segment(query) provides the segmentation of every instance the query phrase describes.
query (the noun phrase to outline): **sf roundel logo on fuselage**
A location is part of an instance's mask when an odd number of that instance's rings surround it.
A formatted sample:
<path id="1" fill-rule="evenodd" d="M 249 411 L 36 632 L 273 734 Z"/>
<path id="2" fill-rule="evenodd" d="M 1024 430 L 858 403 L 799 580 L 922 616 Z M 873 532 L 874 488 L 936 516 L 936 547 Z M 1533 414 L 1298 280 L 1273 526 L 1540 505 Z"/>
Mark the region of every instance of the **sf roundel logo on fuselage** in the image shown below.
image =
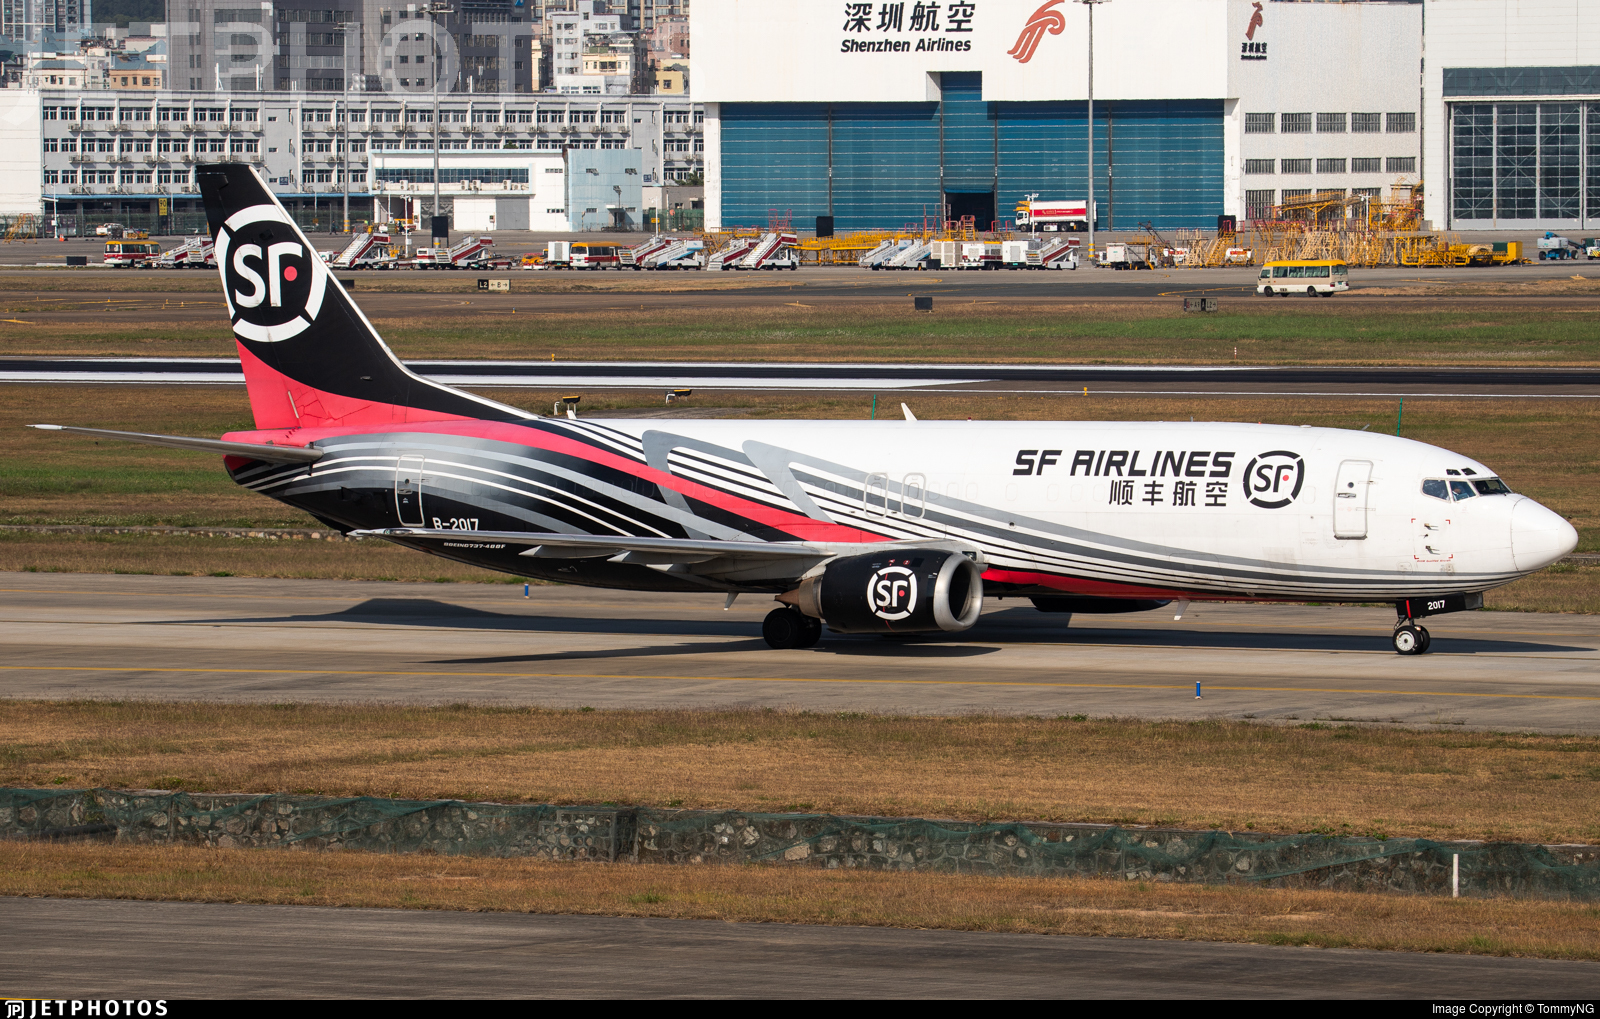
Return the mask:
<path id="1" fill-rule="evenodd" d="M 1250 503 L 1263 508 L 1282 508 L 1293 502 L 1300 492 L 1303 485 L 1305 473 L 1304 458 L 1294 452 L 1279 450 L 1261 454 L 1251 460 L 1243 473 L 1242 482 L 1244 493 Z"/>
<path id="2" fill-rule="evenodd" d="M 868 580 L 867 589 L 868 602 L 874 614 L 883 619 L 892 621 L 907 618 L 915 609 L 917 601 L 917 580 L 913 570 L 904 566 L 890 566 L 876 570 Z"/>
<path id="3" fill-rule="evenodd" d="M 232 215 L 219 232 L 216 244 L 219 267 L 236 334 L 257 342 L 279 342 L 297 335 L 311 324 L 320 310 L 326 286 L 326 272 L 316 251 L 306 244 L 282 211 L 274 206 L 255 206 Z"/>

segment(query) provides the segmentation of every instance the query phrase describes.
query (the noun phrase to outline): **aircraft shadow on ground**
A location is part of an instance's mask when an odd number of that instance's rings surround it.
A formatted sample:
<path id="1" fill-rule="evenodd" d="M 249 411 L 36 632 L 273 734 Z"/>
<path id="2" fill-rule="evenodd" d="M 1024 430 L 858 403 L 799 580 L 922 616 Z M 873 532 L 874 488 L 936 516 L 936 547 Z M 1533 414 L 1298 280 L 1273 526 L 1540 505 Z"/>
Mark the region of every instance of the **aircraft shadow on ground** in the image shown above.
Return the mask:
<path id="1" fill-rule="evenodd" d="M 1200 630 L 1155 615 L 1148 626 L 1096 625 L 1097 617 L 1077 615 L 1065 626 L 1061 616 L 1039 613 L 1028 607 L 986 613 L 977 625 L 967 631 L 886 639 L 869 635 L 826 634 L 817 651 L 836 654 L 917 658 L 973 657 L 995 653 L 1008 644 L 1049 642 L 1112 647 L 1124 645 L 1179 649 L 1262 650 L 1349 652 L 1387 649 L 1388 639 L 1383 634 L 1294 631 Z M 539 633 L 746 638 L 735 643 L 716 645 L 716 650 L 732 651 L 765 649 L 757 634 L 760 624 L 744 619 L 678 619 L 549 615 L 493 612 L 432 599 L 375 598 L 336 612 L 269 616 L 171 620 L 172 626 L 206 623 L 342 623 L 355 622 L 450 629 L 486 629 Z M 1593 651 L 1595 647 L 1527 640 L 1463 637 L 1435 634 L 1431 654 L 1566 653 Z M 450 660 L 459 664 L 707 653 L 706 645 L 662 645 L 628 649 Z M 973 647 L 974 642 L 997 646 Z"/>

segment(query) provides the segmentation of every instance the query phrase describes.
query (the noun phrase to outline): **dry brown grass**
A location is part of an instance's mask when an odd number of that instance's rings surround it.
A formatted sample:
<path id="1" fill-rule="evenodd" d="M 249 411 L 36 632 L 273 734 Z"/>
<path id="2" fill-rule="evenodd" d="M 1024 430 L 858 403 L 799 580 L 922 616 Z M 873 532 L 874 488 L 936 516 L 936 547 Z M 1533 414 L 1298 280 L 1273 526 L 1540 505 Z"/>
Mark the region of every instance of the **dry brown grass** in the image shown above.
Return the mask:
<path id="1" fill-rule="evenodd" d="M 1584 736 L 1419 731 L 1311 723 L 1295 727 L 1225 721 L 1187 723 L 996 716 L 924 717 L 772 711 L 607 711 L 358 705 L 254 705 L 17 701 L 0 716 L 0 786 L 118 787 L 567 803 L 611 802 L 712 809 L 790 810 L 906 816 L 1108 822 L 1267 831 L 1308 831 L 1547 842 L 1600 842 L 1594 806 L 1600 787 L 1600 739 Z"/>
<path id="2" fill-rule="evenodd" d="M 1505 899 L 1453 899 L 1361 893 L 1120 882 L 1111 880 L 1016 878 L 745 866 L 679 867 L 560 863 L 481 858 L 297 853 L 273 850 L 0 843 L 0 895 L 489 911 L 871 926 L 1359 948 L 1569 959 L 1600 959 L 1600 908 L 1580 903 Z"/>
<path id="3" fill-rule="evenodd" d="M 406 550 L 379 539 L 339 542 L 145 534 L 70 534 L 0 531 L 0 571 L 224 576 L 460 583 L 522 583 L 521 579 Z"/>

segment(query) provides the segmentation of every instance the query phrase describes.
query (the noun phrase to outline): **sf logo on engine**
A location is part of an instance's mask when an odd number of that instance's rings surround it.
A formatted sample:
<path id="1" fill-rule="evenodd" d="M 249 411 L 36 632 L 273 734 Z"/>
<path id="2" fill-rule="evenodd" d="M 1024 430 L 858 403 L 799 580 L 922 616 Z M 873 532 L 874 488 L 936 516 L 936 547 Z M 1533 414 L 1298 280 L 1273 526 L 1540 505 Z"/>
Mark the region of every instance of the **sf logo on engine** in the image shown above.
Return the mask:
<path id="1" fill-rule="evenodd" d="M 909 617 L 915 609 L 917 602 L 917 579 L 911 567 L 895 565 L 878 569 L 869 578 L 867 586 L 867 600 L 874 614 L 886 620 L 893 621 Z"/>
<path id="2" fill-rule="evenodd" d="M 1298 453 L 1279 450 L 1261 454 L 1250 461 L 1243 474 L 1242 481 L 1244 493 L 1250 503 L 1263 508 L 1281 508 L 1291 504 L 1301 491 L 1305 474 L 1304 460 Z"/>
<path id="3" fill-rule="evenodd" d="M 299 334 L 311 324 L 320 310 L 326 285 L 326 273 L 315 250 L 309 247 L 283 213 L 274 206 L 257 206 L 235 213 L 220 230 L 216 243 L 218 260 L 235 332 L 244 339 L 260 342 L 280 342 Z"/>

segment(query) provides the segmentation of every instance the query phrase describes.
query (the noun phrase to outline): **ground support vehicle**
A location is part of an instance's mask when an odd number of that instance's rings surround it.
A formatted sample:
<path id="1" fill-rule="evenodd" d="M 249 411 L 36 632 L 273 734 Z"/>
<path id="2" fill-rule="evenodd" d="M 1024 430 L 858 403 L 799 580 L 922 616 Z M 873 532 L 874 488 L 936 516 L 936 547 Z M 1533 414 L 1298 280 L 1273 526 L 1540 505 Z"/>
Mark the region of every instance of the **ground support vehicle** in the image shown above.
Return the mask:
<path id="1" fill-rule="evenodd" d="M 1003 267 L 1011 270 L 1036 268 L 1038 260 L 1038 247 L 1031 241 L 1014 241 L 1002 241 L 1001 248 L 1002 253 L 1001 260 Z"/>
<path id="2" fill-rule="evenodd" d="M 676 242 L 676 238 L 659 234 L 646 241 L 631 247 L 618 248 L 620 266 L 638 271 L 646 267 L 646 263 L 651 255 L 664 249 Z"/>
<path id="3" fill-rule="evenodd" d="M 346 247 L 334 257 L 330 264 L 333 268 L 340 269 L 379 268 L 395 261 L 389 250 L 393 239 L 386 233 L 363 233 L 356 235 Z"/>
<path id="4" fill-rule="evenodd" d="M 182 245 L 164 252 L 147 265 L 157 268 L 181 268 L 212 269 L 216 268 L 214 245 L 209 237 L 196 236 L 187 238 Z"/>
<path id="5" fill-rule="evenodd" d="M 957 255 L 956 265 L 950 267 L 966 270 L 986 270 L 1003 268 L 1002 257 L 1002 246 L 1000 242 L 965 241 L 956 243 Z"/>
<path id="6" fill-rule="evenodd" d="M 566 241 L 548 241 L 542 266 L 548 269 L 565 269 L 570 267 L 571 250 L 571 243 Z M 525 260 L 524 268 L 528 267 Z"/>
<path id="7" fill-rule="evenodd" d="M 1049 270 L 1074 270 L 1078 268 L 1081 252 L 1080 239 L 1076 237 L 1052 239 L 1045 242 L 1037 252 L 1037 268 Z"/>
<path id="8" fill-rule="evenodd" d="M 1096 264 L 1101 267 L 1123 270 L 1132 269 L 1152 269 L 1146 253 L 1139 246 L 1122 243 L 1107 243 L 1096 256 Z"/>
<path id="9" fill-rule="evenodd" d="M 703 268 L 705 264 L 705 245 L 703 240 L 695 239 L 674 239 L 672 244 L 658 250 L 647 256 L 643 268 L 653 270 L 682 270 Z"/>
<path id="10" fill-rule="evenodd" d="M 860 266 L 878 270 L 888 267 L 895 258 L 908 249 L 917 246 L 920 242 L 913 239 L 902 238 L 883 241 L 878 247 L 857 259 Z"/>
<path id="11" fill-rule="evenodd" d="M 1258 278 L 1256 293 L 1262 296 L 1300 294 L 1325 297 L 1349 289 L 1347 264 L 1337 260 L 1273 260 L 1264 265 Z"/>
<path id="12" fill-rule="evenodd" d="M 798 243 L 797 235 L 784 231 L 774 231 L 763 235 L 754 247 L 734 267 L 743 270 L 779 270 L 784 269 L 797 270 L 799 265 L 798 255 L 793 247 Z"/>
<path id="13" fill-rule="evenodd" d="M 1561 260 L 1576 259 L 1580 253 L 1580 248 L 1568 238 L 1547 231 L 1543 237 L 1536 240 L 1539 260 Z"/>
<path id="14" fill-rule="evenodd" d="M 121 240 L 113 240 L 106 243 L 105 247 L 104 264 L 116 267 L 123 267 L 153 265 L 162 252 L 159 243 Z"/>
<path id="15" fill-rule="evenodd" d="M 593 244 L 578 242 L 570 244 L 570 255 L 568 265 L 573 270 L 584 270 L 623 269 L 618 246 Z"/>
<path id="16" fill-rule="evenodd" d="M 483 269 L 491 267 L 493 259 L 493 238 L 470 236 L 464 240 L 449 248 L 426 247 L 417 249 L 416 257 L 412 261 L 412 267 L 420 269 Z"/>
<path id="17" fill-rule="evenodd" d="M 1018 203 L 1015 209 L 1015 223 L 1019 231 L 1033 232 L 1084 231 L 1088 225 L 1088 203 L 1084 200 L 1044 200 L 1030 199 Z"/>
<path id="18" fill-rule="evenodd" d="M 912 243 L 896 252 L 882 264 L 882 268 L 892 270 L 901 270 L 905 269 L 920 270 L 926 268 L 932 245 L 925 241 L 913 241 Z"/>
<path id="19" fill-rule="evenodd" d="M 737 263 L 755 248 L 759 239 L 751 237 L 737 237 L 730 240 L 720 249 L 711 255 L 706 264 L 706 269 L 714 271 L 723 271 L 737 267 Z"/>

